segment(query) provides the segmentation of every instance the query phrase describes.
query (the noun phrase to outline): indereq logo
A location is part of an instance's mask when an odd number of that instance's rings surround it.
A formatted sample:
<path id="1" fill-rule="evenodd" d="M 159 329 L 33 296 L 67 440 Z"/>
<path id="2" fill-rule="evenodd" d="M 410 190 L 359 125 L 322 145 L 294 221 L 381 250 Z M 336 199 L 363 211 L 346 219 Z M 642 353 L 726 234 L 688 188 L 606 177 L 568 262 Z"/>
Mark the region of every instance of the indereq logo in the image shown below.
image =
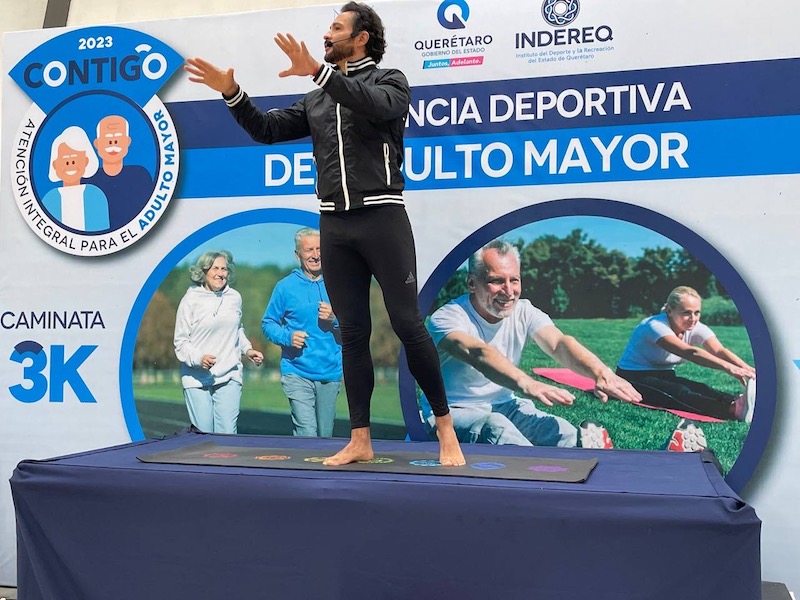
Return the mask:
<path id="1" fill-rule="evenodd" d="M 577 17 L 580 10 L 580 5 L 578 0 L 544 0 L 541 11 L 543 17 L 547 23 L 554 27 L 562 27 L 571 24 Z"/>
<path id="2" fill-rule="evenodd" d="M 544 0 L 542 4 L 541 13 L 545 22 L 554 29 L 515 33 L 515 49 L 519 50 L 529 48 L 543 48 L 551 46 L 585 46 L 597 44 L 608 44 L 613 41 L 614 33 L 610 25 L 591 25 L 580 27 L 566 27 L 576 20 L 580 11 L 580 5 L 579 0 Z M 526 58 L 524 55 L 518 58 Z"/>

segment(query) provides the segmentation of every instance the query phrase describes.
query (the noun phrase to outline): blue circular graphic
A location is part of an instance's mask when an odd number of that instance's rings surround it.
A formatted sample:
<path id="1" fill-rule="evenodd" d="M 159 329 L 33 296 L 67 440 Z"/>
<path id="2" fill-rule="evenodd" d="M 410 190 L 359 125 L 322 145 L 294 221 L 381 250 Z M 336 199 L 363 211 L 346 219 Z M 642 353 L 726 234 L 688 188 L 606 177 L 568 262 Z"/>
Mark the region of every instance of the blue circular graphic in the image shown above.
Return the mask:
<path id="1" fill-rule="evenodd" d="M 138 331 L 147 308 L 153 296 L 164 279 L 175 266 L 185 257 L 206 241 L 226 232 L 251 225 L 275 223 L 286 223 L 315 228 L 319 228 L 319 214 L 291 209 L 259 209 L 232 215 L 206 225 L 177 244 L 161 261 L 154 269 L 146 281 L 133 304 L 123 335 L 120 354 L 119 377 L 122 408 L 126 426 L 132 441 L 141 441 L 145 438 L 136 408 L 133 390 L 133 360 Z"/>
<path id="2" fill-rule="evenodd" d="M 495 462 L 479 462 L 468 465 L 472 468 L 479 470 L 494 470 L 506 468 L 506 464 Z"/>
<path id="3" fill-rule="evenodd" d="M 549 24 L 554 27 L 561 27 L 571 24 L 577 17 L 580 9 L 579 0 L 544 0 L 541 11 L 544 19 Z"/>
<path id="4" fill-rule="evenodd" d="M 758 376 L 758 400 L 754 417 L 740 453 L 724 480 L 735 491 L 740 491 L 751 477 L 766 447 L 774 418 L 777 393 L 777 378 L 774 352 L 766 321 L 751 291 L 733 266 L 712 246 L 703 238 L 682 224 L 654 211 L 636 205 L 605 199 L 587 199 L 583 198 L 549 201 L 519 209 L 490 222 L 469 236 L 454 248 L 436 268 L 420 291 L 419 302 L 423 315 L 432 306 L 439 292 L 452 275 L 474 251 L 490 241 L 527 224 L 559 217 L 589 216 L 604 217 L 639 225 L 670 239 L 681 246 L 708 269 L 728 293 L 738 310 L 750 340 Z M 422 422 L 416 394 L 416 385 L 408 370 L 405 354 L 401 351 L 399 370 L 399 383 L 401 406 L 409 438 L 416 441 L 429 440 L 426 425 Z"/>
<path id="5" fill-rule="evenodd" d="M 146 205 L 155 186 L 155 176 L 158 170 L 159 148 L 157 136 L 152 124 L 141 108 L 128 98 L 110 91 L 82 93 L 69 98 L 57 106 L 45 117 L 32 147 L 31 184 L 39 203 L 48 191 L 60 187 L 60 182 L 52 182 L 49 176 L 51 159 L 51 146 L 56 137 L 69 127 L 80 127 L 92 142 L 96 137 L 99 120 L 110 115 L 119 115 L 127 121 L 132 142 L 124 161 L 124 165 L 143 168 L 149 175 L 153 182 L 136 207 L 127 210 L 134 215 Z M 68 231 L 90 235 L 101 234 L 116 229 L 114 222 L 110 228 L 102 231 L 79 232 L 58 221 Z"/>
<path id="6" fill-rule="evenodd" d="M 442 465 L 438 460 L 428 459 L 422 459 L 420 460 L 413 460 L 408 463 L 415 466 L 432 467 L 438 467 Z"/>
<path id="7" fill-rule="evenodd" d="M 444 0 L 440 5 L 437 12 L 437 17 L 441 26 L 447 29 L 464 29 L 466 26 L 466 22 L 469 18 L 470 12 L 469 6 L 465 0 Z M 452 13 L 449 19 L 446 13 L 449 7 L 456 7 L 457 11 Z"/>

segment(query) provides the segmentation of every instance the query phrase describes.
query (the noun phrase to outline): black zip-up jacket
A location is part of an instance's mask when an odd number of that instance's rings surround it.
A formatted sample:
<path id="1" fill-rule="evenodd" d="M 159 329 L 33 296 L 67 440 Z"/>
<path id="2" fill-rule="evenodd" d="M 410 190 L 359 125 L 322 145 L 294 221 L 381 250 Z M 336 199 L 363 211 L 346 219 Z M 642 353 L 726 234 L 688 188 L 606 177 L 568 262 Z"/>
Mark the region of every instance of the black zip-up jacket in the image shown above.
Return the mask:
<path id="1" fill-rule="evenodd" d="M 312 79 L 321 89 L 312 91 L 288 108 L 265 112 L 259 109 L 240 88 L 234 96 L 225 100 L 237 122 L 255 141 L 267 144 L 311 136 L 317 173 L 316 191 L 320 201 L 320 212 L 345 211 L 363 207 L 391 204 L 403 204 L 404 179 L 401 171 L 405 123 L 411 97 L 409 85 L 403 73 L 394 69 L 378 69 L 373 59 L 367 57 L 347 64 L 347 74 L 325 63 Z"/>

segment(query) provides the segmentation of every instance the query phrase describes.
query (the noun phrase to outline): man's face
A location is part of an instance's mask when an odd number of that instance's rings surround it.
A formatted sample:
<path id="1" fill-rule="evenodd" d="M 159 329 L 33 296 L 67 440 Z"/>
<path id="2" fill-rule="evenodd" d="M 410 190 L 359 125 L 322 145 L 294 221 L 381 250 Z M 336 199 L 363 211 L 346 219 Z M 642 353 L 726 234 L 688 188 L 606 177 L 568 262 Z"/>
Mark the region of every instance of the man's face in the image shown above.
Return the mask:
<path id="1" fill-rule="evenodd" d="M 495 323 L 511 314 L 521 292 L 520 266 L 515 256 L 511 252 L 501 256 L 495 248 L 484 251 L 484 257 L 486 272 L 483 276 L 472 276 L 467 280 L 473 306 L 480 315 L 489 322 Z"/>
<path id="2" fill-rule="evenodd" d="M 58 156 L 53 162 L 53 169 L 65 186 L 79 185 L 88 163 L 88 159 L 85 152 L 72 149 L 65 143 L 61 143 L 58 148 Z"/>
<path id="3" fill-rule="evenodd" d="M 302 271 L 311 278 L 317 278 L 321 273 L 320 236 L 310 235 L 301 238 L 299 246 L 295 252 L 299 262 Z"/>
<path id="4" fill-rule="evenodd" d="M 335 64 L 352 57 L 356 50 L 356 40 L 352 37 L 353 31 L 353 22 L 355 14 L 351 11 L 347 11 L 339 14 L 334 20 L 330 27 L 329 31 L 324 35 L 325 55 L 325 61 L 329 63 Z"/>
<path id="5" fill-rule="evenodd" d="M 127 128 L 127 123 L 122 117 L 114 116 L 110 116 L 101 120 L 99 127 L 99 137 L 94 140 L 94 145 L 97 150 L 101 160 L 105 163 L 121 163 L 128 152 L 129 147 L 131 143 L 131 139 L 126 132 Z"/>

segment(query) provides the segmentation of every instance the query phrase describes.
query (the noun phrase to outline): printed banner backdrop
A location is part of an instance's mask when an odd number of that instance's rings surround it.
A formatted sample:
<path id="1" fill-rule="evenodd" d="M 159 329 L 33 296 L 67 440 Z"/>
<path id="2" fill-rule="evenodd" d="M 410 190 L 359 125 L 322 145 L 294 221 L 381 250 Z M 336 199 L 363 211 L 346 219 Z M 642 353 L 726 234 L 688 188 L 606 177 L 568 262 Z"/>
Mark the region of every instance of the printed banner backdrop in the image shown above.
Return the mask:
<path id="1" fill-rule="evenodd" d="M 793 430 L 800 425 L 800 411 L 793 405 L 798 373 L 796 272 L 798 203 L 800 50 L 786 18 L 794 5 L 781 0 L 766 15 L 742 0 L 660 4 L 587 0 L 380 2 L 390 47 L 382 65 L 402 69 L 413 87 L 405 149 L 406 202 L 417 244 L 421 309 L 427 314 L 467 291 L 464 266 L 472 251 L 502 236 L 521 247 L 523 295 L 613 368 L 638 321 L 659 311 L 671 288 L 689 284 L 704 296 L 703 319 L 723 343 L 758 371 L 753 423 L 706 418 L 699 422 L 733 489 L 746 495 L 764 521 L 764 577 L 792 583 L 800 523 L 785 498 L 800 491 L 792 480 L 800 454 Z M 187 80 L 181 63 L 193 55 L 236 70 L 236 79 L 262 109 L 287 106 L 314 87 L 309 78 L 276 76 L 288 61 L 271 39 L 272 32 L 291 32 L 321 58 L 323 36 L 336 13 L 332 6 L 12 34 L 5 36 L 0 242 L 7 265 L 0 272 L 0 584 L 15 584 L 14 512 L 7 480 L 19 460 L 60 455 L 173 433 L 188 425 L 172 340 L 177 305 L 189 284 L 188 267 L 207 249 L 228 249 L 236 260 L 244 330 L 266 359 L 261 369 L 246 364 L 239 432 L 291 434 L 287 404 L 278 382 L 279 350 L 261 334 L 261 319 L 275 282 L 295 267 L 293 232 L 318 223 L 314 165 L 308 138 L 266 147 L 254 143 L 238 128 L 218 94 Z M 375 399 L 376 430 L 388 437 L 428 438 L 416 389 L 385 320 L 376 312 L 374 347 L 379 376 Z M 551 409 L 575 425 L 588 418 L 606 424 L 617 448 L 664 449 L 680 415 L 598 399 L 575 388 L 576 405 Z M 688 365 L 683 374 L 735 395 L 742 385 L 718 371 Z M 559 366 L 533 345 L 523 353 L 522 368 Z M 336 415 L 345 423 L 346 410 L 341 392 Z"/>

